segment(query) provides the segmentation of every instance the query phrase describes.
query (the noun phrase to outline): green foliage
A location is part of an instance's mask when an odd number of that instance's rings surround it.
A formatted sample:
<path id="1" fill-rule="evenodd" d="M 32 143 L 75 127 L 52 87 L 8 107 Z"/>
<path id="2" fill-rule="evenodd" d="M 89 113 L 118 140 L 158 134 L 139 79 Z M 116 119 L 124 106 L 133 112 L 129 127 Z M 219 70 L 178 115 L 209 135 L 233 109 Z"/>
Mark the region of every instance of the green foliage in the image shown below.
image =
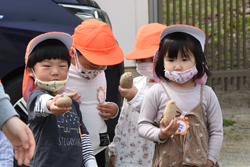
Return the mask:
<path id="1" fill-rule="evenodd" d="M 246 11 L 250 9 L 250 4 L 248 0 L 241 0 L 237 1 L 233 0 L 186 0 L 187 1 L 179 0 L 163 0 L 163 23 L 167 25 L 178 24 L 187 24 L 195 26 L 201 28 L 206 34 L 206 45 L 205 53 L 209 61 L 209 67 L 213 63 L 217 64 L 220 60 L 220 66 L 225 69 L 237 68 L 236 64 L 243 64 L 243 59 L 249 60 L 249 54 L 243 55 L 243 37 L 245 37 L 246 49 L 245 53 L 250 53 L 250 13 Z M 218 56 L 217 52 L 220 46 L 220 59 Z M 237 62 L 237 57 L 240 57 L 240 62 Z M 227 60 L 227 64 L 223 64 L 225 59 Z M 240 48 L 236 48 L 239 43 Z M 250 68 L 250 64 L 248 61 L 248 65 Z M 244 15 L 243 10 L 245 10 L 245 14 Z M 220 30 L 218 28 L 220 24 Z M 225 67 L 229 65 L 229 68 Z M 169 16 L 167 17 L 168 12 Z"/>
<path id="2" fill-rule="evenodd" d="M 223 119 L 223 126 L 231 126 L 235 124 L 235 121 L 228 120 L 224 118 Z"/>

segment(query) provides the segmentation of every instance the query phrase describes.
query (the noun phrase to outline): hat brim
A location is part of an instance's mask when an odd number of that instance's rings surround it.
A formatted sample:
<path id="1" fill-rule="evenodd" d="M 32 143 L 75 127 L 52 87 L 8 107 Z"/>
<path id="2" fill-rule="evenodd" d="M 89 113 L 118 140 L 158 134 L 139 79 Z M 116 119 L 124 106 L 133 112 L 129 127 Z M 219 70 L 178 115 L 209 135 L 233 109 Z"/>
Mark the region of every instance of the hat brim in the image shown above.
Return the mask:
<path id="1" fill-rule="evenodd" d="M 204 47 L 206 39 L 206 36 L 204 31 L 198 28 L 192 26 L 186 25 L 179 24 L 175 25 L 169 26 L 167 28 L 163 30 L 160 37 L 160 42 L 166 35 L 176 32 L 181 32 L 186 33 L 192 36 L 197 39 L 200 43 L 203 51 L 204 51 Z"/>
<path id="2" fill-rule="evenodd" d="M 32 52 L 36 45 L 45 40 L 50 39 L 57 39 L 64 43 L 68 50 L 70 50 L 72 43 L 72 39 L 71 35 L 67 34 L 68 33 L 56 32 L 48 32 L 50 33 L 43 34 L 35 38 L 30 47 L 29 54 Z"/>
<path id="3" fill-rule="evenodd" d="M 109 66 L 119 64 L 124 60 L 124 55 L 122 50 L 117 44 L 116 47 L 111 51 L 107 51 L 107 53 L 99 52 L 101 53 L 96 52 L 94 55 L 93 52 L 87 51 L 87 49 L 83 49 L 79 47 L 75 46 L 77 50 L 79 50 L 82 55 L 90 62 L 96 65 L 105 66 Z"/>
<path id="4" fill-rule="evenodd" d="M 152 48 L 141 50 L 134 50 L 131 52 L 127 54 L 125 58 L 128 60 L 144 59 L 153 57 L 155 53 L 158 48 L 159 47 L 152 47 Z"/>

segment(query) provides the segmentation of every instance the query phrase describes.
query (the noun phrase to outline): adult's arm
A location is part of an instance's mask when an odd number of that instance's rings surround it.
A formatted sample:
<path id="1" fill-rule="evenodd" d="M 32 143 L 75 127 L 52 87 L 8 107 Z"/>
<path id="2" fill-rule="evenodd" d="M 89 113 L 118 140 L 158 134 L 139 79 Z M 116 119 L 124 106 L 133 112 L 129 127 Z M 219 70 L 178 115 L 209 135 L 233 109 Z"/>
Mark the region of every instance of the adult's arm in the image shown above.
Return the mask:
<path id="1" fill-rule="evenodd" d="M 10 102 L 9 96 L 5 93 L 3 87 L 1 83 L 0 86 L 0 129 L 2 129 L 2 125 L 10 118 L 14 116 L 18 116 L 18 115 Z"/>

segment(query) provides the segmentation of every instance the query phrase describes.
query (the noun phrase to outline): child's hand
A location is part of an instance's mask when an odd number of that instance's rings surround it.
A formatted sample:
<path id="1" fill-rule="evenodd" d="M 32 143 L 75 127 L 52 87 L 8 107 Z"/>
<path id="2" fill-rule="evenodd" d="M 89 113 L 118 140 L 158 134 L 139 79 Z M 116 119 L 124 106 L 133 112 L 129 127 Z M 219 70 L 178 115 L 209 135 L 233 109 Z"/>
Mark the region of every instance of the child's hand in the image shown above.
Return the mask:
<path id="1" fill-rule="evenodd" d="M 128 89 L 126 88 L 122 88 L 120 85 L 118 89 L 119 89 L 121 96 L 122 96 L 128 100 L 128 101 L 132 100 L 138 91 L 138 89 L 133 85 L 132 84 L 132 88 Z"/>
<path id="2" fill-rule="evenodd" d="M 64 96 L 67 96 L 75 100 L 80 104 L 81 102 L 81 100 L 79 100 L 81 96 L 81 95 L 76 92 L 72 94 L 68 94 Z"/>
<path id="3" fill-rule="evenodd" d="M 164 124 L 164 120 L 163 118 L 160 122 L 160 129 L 159 138 L 160 140 L 164 140 L 169 137 L 175 134 L 176 130 L 179 128 L 179 124 L 177 124 L 177 118 L 176 118 L 172 120 L 171 120 L 170 124 L 166 127 Z"/>
<path id="4" fill-rule="evenodd" d="M 62 115 L 73 108 L 70 107 L 60 107 L 56 106 L 56 101 L 60 96 L 61 95 L 56 95 L 55 97 L 47 102 L 47 107 L 51 112 L 52 114 L 57 115 Z"/>
<path id="5" fill-rule="evenodd" d="M 113 154 L 110 158 L 109 163 L 110 163 L 110 167 L 114 167 L 115 157 Z"/>
<path id="6" fill-rule="evenodd" d="M 213 162 L 209 160 L 207 160 L 205 167 L 213 167 Z"/>
<path id="7" fill-rule="evenodd" d="M 115 116 L 118 110 L 117 105 L 113 103 L 107 103 L 105 104 L 98 104 L 97 109 L 101 111 L 102 111 L 104 112 L 99 112 L 99 114 L 103 119 L 107 119 L 111 118 Z"/>

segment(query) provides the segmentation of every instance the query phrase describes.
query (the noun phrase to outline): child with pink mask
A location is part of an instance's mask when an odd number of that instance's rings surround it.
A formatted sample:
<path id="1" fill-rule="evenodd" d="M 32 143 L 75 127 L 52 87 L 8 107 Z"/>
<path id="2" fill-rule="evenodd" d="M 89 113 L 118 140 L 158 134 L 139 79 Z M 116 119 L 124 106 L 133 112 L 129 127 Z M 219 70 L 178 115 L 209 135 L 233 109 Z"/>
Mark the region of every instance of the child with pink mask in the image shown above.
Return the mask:
<path id="1" fill-rule="evenodd" d="M 141 111 L 138 121 L 138 130 L 140 137 L 153 141 L 156 143 L 152 166 L 162 167 L 175 166 L 209 167 L 217 165 L 217 161 L 223 140 L 223 123 L 222 114 L 219 102 L 213 90 L 208 86 L 203 84 L 207 81 L 202 79 L 211 76 L 204 54 L 205 34 L 201 29 L 187 25 L 174 25 L 166 28 L 161 33 L 159 50 L 155 55 L 155 76 L 162 81 L 152 86 L 146 95 L 142 104 Z M 176 104 L 176 115 L 169 125 L 164 125 L 163 113 L 169 100 L 174 100 Z"/>

